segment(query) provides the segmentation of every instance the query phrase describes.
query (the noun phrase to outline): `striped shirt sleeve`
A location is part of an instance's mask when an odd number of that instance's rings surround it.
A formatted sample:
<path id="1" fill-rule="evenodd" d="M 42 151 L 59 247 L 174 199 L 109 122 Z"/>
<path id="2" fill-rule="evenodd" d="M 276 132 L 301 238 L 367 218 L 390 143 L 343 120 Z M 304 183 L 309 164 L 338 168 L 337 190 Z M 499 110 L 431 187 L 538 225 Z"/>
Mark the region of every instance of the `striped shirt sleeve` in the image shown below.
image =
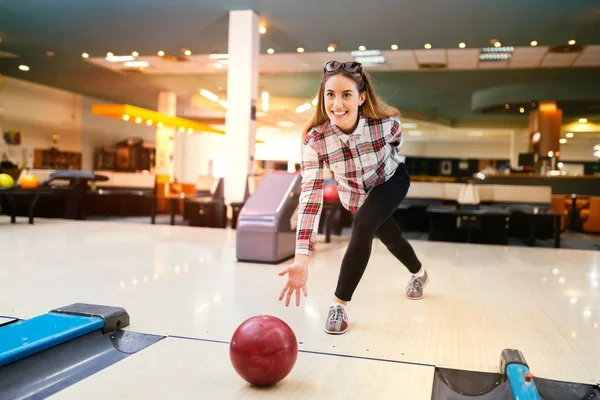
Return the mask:
<path id="1" fill-rule="evenodd" d="M 322 159 L 310 142 L 303 147 L 302 162 L 302 176 L 301 191 L 299 203 L 297 230 L 296 247 L 295 254 L 311 255 L 315 245 L 322 208 L 324 176 L 324 168 Z"/>

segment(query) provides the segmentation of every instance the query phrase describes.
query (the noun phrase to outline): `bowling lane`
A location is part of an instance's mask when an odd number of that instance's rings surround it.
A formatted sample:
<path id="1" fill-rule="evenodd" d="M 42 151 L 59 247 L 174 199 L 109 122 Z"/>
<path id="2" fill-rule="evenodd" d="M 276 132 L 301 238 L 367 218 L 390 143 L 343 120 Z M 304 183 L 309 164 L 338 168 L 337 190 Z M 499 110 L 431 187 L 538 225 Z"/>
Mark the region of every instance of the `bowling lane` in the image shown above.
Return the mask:
<path id="1" fill-rule="evenodd" d="M 299 352 L 296 364 L 289 375 L 276 386 L 266 389 L 253 388 L 238 376 L 230 363 L 227 344 L 181 339 L 167 338 L 162 341 L 56 394 L 52 399 L 103 399 L 108 398 L 131 399 L 190 399 L 194 398 L 227 399 L 282 399 L 286 398 L 303 399 L 326 398 L 360 399 L 371 398 L 430 399 L 435 368 L 431 367 Z"/>
<path id="2" fill-rule="evenodd" d="M 283 267 L 235 262 L 235 232 L 230 230 L 146 225 L 109 222 L 61 222 L 57 224 L 21 225 L 8 228 L 3 262 L 0 266 L 0 274 L 9 284 L 0 288 L 0 305 L 22 318 L 32 317 L 55 307 L 77 302 L 98 303 L 125 307 L 131 315 L 131 330 L 153 334 L 172 335 L 229 341 L 236 327 L 249 316 L 271 314 L 288 322 L 306 349 L 429 364 L 458 369 L 497 372 L 501 351 L 505 348 L 518 348 L 524 353 L 535 375 L 546 378 L 591 383 L 598 379 L 597 364 L 584 362 L 600 350 L 600 335 L 593 335 L 600 320 L 597 308 L 590 309 L 586 334 L 581 330 L 572 338 L 573 310 L 565 306 L 567 287 L 563 285 L 548 285 L 541 279 L 558 267 L 565 282 L 574 282 L 600 264 L 600 252 L 572 250 L 472 245 L 419 241 L 412 242 L 431 279 L 423 301 L 408 301 L 403 294 L 409 274 L 378 241 L 374 242 L 371 262 L 348 310 L 351 326 L 347 335 L 331 336 L 323 332 L 324 322 L 347 241 L 334 236 L 329 246 L 321 242 L 310 267 L 308 288 L 309 298 L 302 298 L 302 306 L 286 308 L 276 299 L 285 280 L 276 274 Z M 598 302 L 598 290 L 579 291 L 577 304 Z"/>

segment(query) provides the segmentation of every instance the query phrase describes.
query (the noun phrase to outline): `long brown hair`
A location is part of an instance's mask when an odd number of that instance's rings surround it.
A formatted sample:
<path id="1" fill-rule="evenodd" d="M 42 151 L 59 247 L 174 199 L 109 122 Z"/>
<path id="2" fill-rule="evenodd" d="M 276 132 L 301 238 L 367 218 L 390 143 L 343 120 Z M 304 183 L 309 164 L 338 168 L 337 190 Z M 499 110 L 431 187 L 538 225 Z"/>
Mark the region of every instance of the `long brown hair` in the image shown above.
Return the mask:
<path id="1" fill-rule="evenodd" d="M 318 95 L 318 105 L 313 116 L 303 130 L 301 143 L 304 143 L 307 134 L 313 128 L 321 125 L 329 120 L 324 103 L 324 88 L 328 79 L 335 75 L 340 74 L 354 81 L 358 90 L 359 94 L 366 93 L 365 100 L 359 109 L 359 113 L 367 118 L 382 119 L 394 116 L 400 116 L 400 111 L 396 108 L 388 104 L 377 95 L 373 89 L 369 75 L 365 72 L 353 74 L 342 70 L 332 73 L 325 73 L 321 80 Z"/>

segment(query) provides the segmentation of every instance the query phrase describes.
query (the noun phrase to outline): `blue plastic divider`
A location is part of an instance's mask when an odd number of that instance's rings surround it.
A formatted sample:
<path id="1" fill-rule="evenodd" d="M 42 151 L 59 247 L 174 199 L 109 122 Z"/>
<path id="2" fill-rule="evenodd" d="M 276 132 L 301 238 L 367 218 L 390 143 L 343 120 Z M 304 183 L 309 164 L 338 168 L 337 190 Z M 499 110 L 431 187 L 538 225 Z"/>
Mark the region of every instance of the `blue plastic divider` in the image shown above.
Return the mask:
<path id="1" fill-rule="evenodd" d="M 0 367 L 75 338 L 96 330 L 104 327 L 104 319 L 97 317 L 87 317 L 57 313 L 48 313 L 29 319 L 16 322 L 0 327 Z"/>
<path id="2" fill-rule="evenodd" d="M 516 364 L 511 364 L 506 367 L 506 372 L 513 398 L 513 400 L 542 400 L 537 390 L 537 388 L 532 378 L 528 383 L 525 378 L 525 374 L 529 373 L 528 367 L 522 364 L 514 363 Z"/>

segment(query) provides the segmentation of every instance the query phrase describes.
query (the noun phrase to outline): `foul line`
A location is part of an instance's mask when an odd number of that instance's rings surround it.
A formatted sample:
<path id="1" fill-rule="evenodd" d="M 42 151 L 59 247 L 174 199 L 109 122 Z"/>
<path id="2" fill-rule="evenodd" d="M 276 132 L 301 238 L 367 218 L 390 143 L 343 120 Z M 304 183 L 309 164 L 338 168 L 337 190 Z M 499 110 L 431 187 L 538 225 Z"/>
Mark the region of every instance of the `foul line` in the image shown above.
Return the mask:
<path id="1" fill-rule="evenodd" d="M 410 365 L 428 367 L 437 367 L 433 364 L 423 363 L 381 358 L 352 355 L 315 351 L 310 350 L 298 349 L 299 353 L 303 353 L 321 355 L 339 357 L 363 360 L 376 361 Z M 230 342 L 221 340 L 199 338 L 182 336 L 174 335 L 170 335 L 167 337 L 173 338 L 206 342 L 224 344 L 230 344 Z"/>

